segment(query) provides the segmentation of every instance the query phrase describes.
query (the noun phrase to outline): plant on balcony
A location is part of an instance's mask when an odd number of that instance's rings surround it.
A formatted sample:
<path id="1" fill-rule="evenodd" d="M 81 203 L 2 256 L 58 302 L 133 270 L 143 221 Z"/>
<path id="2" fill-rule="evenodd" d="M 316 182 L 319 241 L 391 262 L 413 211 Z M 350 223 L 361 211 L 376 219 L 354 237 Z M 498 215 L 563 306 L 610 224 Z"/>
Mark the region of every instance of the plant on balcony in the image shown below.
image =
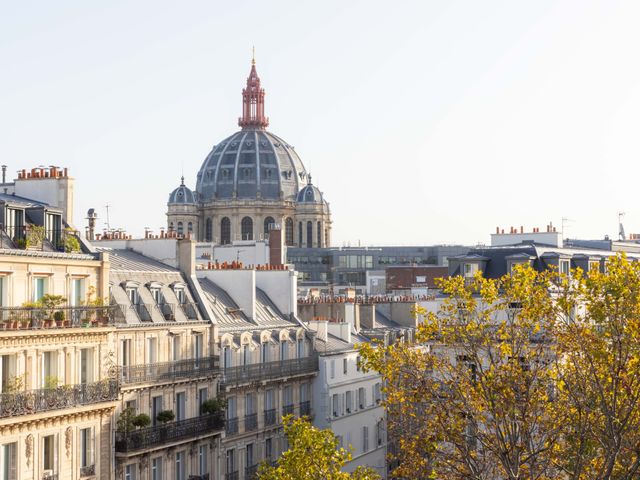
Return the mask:
<path id="1" fill-rule="evenodd" d="M 203 402 L 200 407 L 200 414 L 217 414 L 223 411 L 226 405 L 226 401 L 218 396 L 217 398 L 213 399 L 209 399 Z"/>
<path id="2" fill-rule="evenodd" d="M 79 241 L 73 229 L 67 228 L 65 230 L 65 234 L 64 239 L 62 243 L 63 250 L 67 253 L 73 253 L 81 251 L 81 246 Z"/>
<path id="3" fill-rule="evenodd" d="M 108 306 L 107 299 L 97 296 L 97 290 L 95 286 L 91 285 L 87 288 L 86 299 L 87 300 L 82 303 L 88 307 L 104 307 Z M 100 309 L 102 308 L 95 308 L 87 312 L 87 317 L 85 321 L 86 324 L 90 323 L 94 324 L 99 323 L 107 324 L 108 320 L 107 313 L 108 308 Z"/>
<path id="4" fill-rule="evenodd" d="M 55 321 L 57 326 L 60 327 L 65 323 L 65 312 L 61 310 L 57 310 L 56 312 L 55 310 L 53 317 Z"/>
<path id="5" fill-rule="evenodd" d="M 142 413 L 133 417 L 131 422 L 134 427 L 139 428 L 144 428 L 148 427 L 151 423 L 151 418 L 146 414 Z"/>
<path id="6" fill-rule="evenodd" d="M 30 225 L 27 231 L 26 240 L 26 248 L 32 247 L 36 247 L 41 246 L 45 238 L 46 234 L 44 226 Z"/>
<path id="7" fill-rule="evenodd" d="M 56 376 L 46 376 L 44 380 L 44 389 L 51 390 L 58 388 L 58 387 L 60 383 L 60 379 Z"/>
<path id="8" fill-rule="evenodd" d="M 127 433 L 132 431 L 135 427 L 134 422 L 135 414 L 135 410 L 129 407 L 123 409 L 118 418 L 116 424 L 116 428 L 118 432 L 122 432 Z"/>
<path id="9" fill-rule="evenodd" d="M 15 240 L 15 242 L 16 248 L 20 249 L 24 249 L 23 250 L 27 248 L 27 239 L 23 237 Z"/>
<path id="10" fill-rule="evenodd" d="M 24 389 L 24 375 L 16 375 L 8 378 L 4 388 L 4 393 L 18 393 Z"/>
<path id="11" fill-rule="evenodd" d="M 160 412 L 159 412 L 156 418 L 156 420 L 163 424 L 165 424 L 174 420 L 175 419 L 175 415 L 173 411 L 169 410 L 165 410 Z"/>

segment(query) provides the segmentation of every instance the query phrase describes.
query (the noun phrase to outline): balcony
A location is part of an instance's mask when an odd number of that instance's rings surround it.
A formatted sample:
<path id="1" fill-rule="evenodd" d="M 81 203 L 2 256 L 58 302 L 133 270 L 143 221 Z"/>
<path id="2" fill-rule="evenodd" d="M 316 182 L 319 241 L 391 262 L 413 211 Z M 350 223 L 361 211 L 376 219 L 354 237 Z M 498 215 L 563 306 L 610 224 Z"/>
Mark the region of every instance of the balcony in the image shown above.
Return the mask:
<path id="1" fill-rule="evenodd" d="M 257 413 L 255 413 L 251 414 L 245 415 L 245 431 L 251 431 L 256 430 L 258 426 L 258 422 Z"/>
<path id="2" fill-rule="evenodd" d="M 260 363 L 224 368 L 221 383 L 222 387 L 247 383 L 254 381 L 262 381 L 294 376 L 299 375 L 312 374 L 318 371 L 318 356 L 314 355 L 308 357 L 279 361 Z"/>
<path id="3" fill-rule="evenodd" d="M 185 302 L 180 304 L 180 306 L 182 310 L 186 317 L 190 320 L 196 320 L 198 319 L 197 312 L 197 304 L 193 302 Z"/>
<path id="4" fill-rule="evenodd" d="M 137 303 L 132 305 L 132 306 L 139 318 L 143 322 L 151 322 L 152 320 L 151 311 L 154 305 L 142 303 Z"/>
<path id="5" fill-rule="evenodd" d="M 305 402 L 300 402 L 299 407 L 299 412 L 300 416 L 310 416 L 311 414 L 311 408 L 310 401 L 303 401 Z"/>
<path id="6" fill-rule="evenodd" d="M 43 389 L 31 390 L 13 393 L 0 393 L 0 418 L 4 418 L 69 408 L 79 406 L 114 401 L 118 399 L 119 386 L 116 380 L 104 380 L 95 383 L 72 385 L 66 385 L 51 389 Z"/>
<path id="7" fill-rule="evenodd" d="M 53 308 L 33 307 L 0 307 L 0 330 L 37 330 L 53 328 L 71 328 L 114 325 L 116 310 L 110 306 L 99 306 L 95 307 L 85 306 L 62 306 Z"/>
<path id="8" fill-rule="evenodd" d="M 124 366 L 120 367 L 121 371 L 121 380 L 123 384 L 133 384 L 153 382 L 171 382 L 180 379 L 185 379 L 209 376 L 213 375 L 219 372 L 219 356 L 210 356 L 199 358 L 182 360 L 170 362 L 163 362 L 138 365 Z"/>
<path id="9" fill-rule="evenodd" d="M 284 405 L 282 409 L 282 414 L 283 416 L 293 414 L 294 412 L 294 405 L 292 404 L 288 404 L 290 405 Z"/>
<path id="10" fill-rule="evenodd" d="M 63 229 L 62 227 L 47 229 L 40 225 L 27 224 L 18 226 L 8 226 L 1 228 L 2 232 L 0 235 L 0 248 L 14 248 L 33 251 L 57 252 L 72 253 L 82 253 L 82 245 L 78 237 L 78 232 L 71 229 Z"/>
<path id="11" fill-rule="evenodd" d="M 276 409 L 269 409 L 264 411 L 264 424 L 265 426 L 274 425 L 276 422 Z"/>
<path id="12" fill-rule="evenodd" d="M 224 417 L 219 414 L 213 414 L 211 415 L 206 415 L 141 429 L 128 432 L 116 432 L 115 451 L 119 453 L 127 453 L 139 450 L 147 449 L 182 440 L 187 440 L 220 431 L 224 430 L 225 422 Z"/>
<path id="13" fill-rule="evenodd" d="M 235 418 L 228 418 L 226 422 L 226 433 L 230 435 L 235 434 L 237 434 L 239 429 L 239 421 L 238 417 L 233 417 Z"/>

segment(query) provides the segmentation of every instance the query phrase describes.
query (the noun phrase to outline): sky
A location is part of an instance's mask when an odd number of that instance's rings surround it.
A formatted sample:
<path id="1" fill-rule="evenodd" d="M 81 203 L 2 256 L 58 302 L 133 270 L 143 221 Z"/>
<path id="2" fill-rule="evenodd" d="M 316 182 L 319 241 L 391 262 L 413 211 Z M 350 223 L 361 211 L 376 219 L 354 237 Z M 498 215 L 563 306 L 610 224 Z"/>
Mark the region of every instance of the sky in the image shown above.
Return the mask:
<path id="1" fill-rule="evenodd" d="M 638 191 L 640 148 L 640 1 L 452 1 L 194 1 L 5 1 L 0 2 L 0 160 L 11 173 L 41 165 L 67 166 L 75 181 L 75 225 L 84 231 L 86 210 L 95 208 L 104 227 L 108 204 L 110 226 L 122 228 L 139 237 L 147 226 L 156 232 L 166 224 L 166 201 L 184 173 L 186 184 L 194 189 L 197 172 L 213 145 L 235 132 L 254 45 L 271 131 L 293 145 L 332 207 L 334 245 L 486 244 L 496 227 L 542 227 L 551 221 L 570 238 L 600 238 L 617 235 L 618 212 L 622 212 L 626 233 L 640 232 L 640 205 Z"/>

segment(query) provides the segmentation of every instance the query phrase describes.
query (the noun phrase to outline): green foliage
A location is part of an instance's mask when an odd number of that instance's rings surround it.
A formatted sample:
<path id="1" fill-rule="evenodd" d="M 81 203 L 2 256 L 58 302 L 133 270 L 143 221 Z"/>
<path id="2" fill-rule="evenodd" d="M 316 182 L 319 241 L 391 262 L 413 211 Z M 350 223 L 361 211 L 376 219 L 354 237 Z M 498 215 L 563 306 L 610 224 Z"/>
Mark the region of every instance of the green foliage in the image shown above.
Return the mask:
<path id="1" fill-rule="evenodd" d="M 322 430 L 314 427 L 305 419 L 295 419 L 292 415 L 288 415 L 283 418 L 285 431 L 290 447 L 278 460 L 276 466 L 271 466 L 265 463 L 260 468 L 258 472 L 258 480 L 265 480 L 379 480 L 379 475 L 369 468 L 358 467 L 354 473 L 342 472 L 342 468 L 351 458 L 351 454 L 343 448 L 339 448 L 338 441 L 335 435 L 329 430 Z"/>
<path id="2" fill-rule="evenodd" d="M 63 322 L 65 319 L 65 312 L 61 310 L 59 310 L 54 312 L 54 316 L 53 317 L 56 322 Z"/>
<path id="3" fill-rule="evenodd" d="M 68 228 L 65 230 L 65 234 L 63 243 L 64 251 L 67 253 L 81 252 L 81 247 L 80 242 L 76 235 L 74 230 Z"/>
<path id="4" fill-rule="evenodd" d="M 45 238 L 46 234 L 44 226 L 33 225 L 29 225 L 27 230 L 26 241 L 26 247 L 37 246 L 41 246 Z"/>
<path id="5" fill-rule="evenodd" d="M 117 431 L 122 432 L 131 432 L 135 428 L 134 422 L 135 414 L 135 410 L 129 407 L 123 409 L 118 418 L 116 424 Z"/>
<path id="6" fill-rule="evenodd" d="M 156 418 L 156 420 L 164 424 L 173 421 L 175 417 L 174 412 L 170 410 L 165 410 L 160 412 L 159 412 Z"/>
<path id="7" fill-rule="evenodd" d="M 151 423 L 151 418 L 146 414 L 142 413 L 133 417 L 131 421 L 132 425 L 138 428 L 143 428 L 148 427 Z"/>
<path id="8" fill-rule="evenodd" d="M 214 414 L 220 412 L 225 408 L 226 402 L 222 398 L 218 397 L 217 398 L 204 401 L 200 407 L 200 414 Z"/>
<path id="9" fill-rule="evenodd" d="M 56 376 L 46 376 L 44 380 L 44 388 L 47 389 L 57 389 L 60 383 L 60 379 Z"/>
<path id="10" fill-rule="evenodd" d="M 4 388 L 4 393 L 18 393 L 24 389 L 24 375 L 19 375 L 15 376 L 11 376 L 7 381 Z"/>

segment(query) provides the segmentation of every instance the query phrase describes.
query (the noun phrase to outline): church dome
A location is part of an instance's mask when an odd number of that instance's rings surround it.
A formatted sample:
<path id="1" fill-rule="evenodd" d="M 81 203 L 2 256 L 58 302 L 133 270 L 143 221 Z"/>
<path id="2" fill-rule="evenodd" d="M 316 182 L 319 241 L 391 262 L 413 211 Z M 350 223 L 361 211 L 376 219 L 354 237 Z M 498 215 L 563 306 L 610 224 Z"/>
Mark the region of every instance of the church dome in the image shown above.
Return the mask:
<path id="1" fill-rule="evenodd" d="M 181 185 L 177 188 L 170 194 L 168 204 L 197 204 L 196 194 L 184 185 L 184 178 L 182 176 Z"/>
<path id="2" fill-rule="evenodd" d="M 308 178 L 308 184 L 299 191 L 296 200 L 299 203 L 323 203 L 323 196 L 321 191 L 315 186 L 311 182 L 311 176 L 309 173 Z"/>
<path id="3" fill-rule="evenodd" d="M 306 184 L 307 171 L 292 146 L 282 139 L 266 130 L 270 120 L 265 116 L 265 90 L 261 87 L 254 59 L 246 86 L 242 91 L 243 103 L 242 115 L 239 119 L 238 123 L 242 130 L 228 137 L 215 146 L 204 161 L 197 177 L 196 190 L 202 202 L 235 199 L 295 200 L 300 188 Z"/>
<path id="4" fill-rule="evenodd" d="M 278 136 L 259 128 L 246 128 L 225 139 L 214 147 L 203 163 L 197 177 L 196 191 L 202 201 L 240 199 L 294 200 L 301 186 L 306 183 L 307 173 L 305 167 L 292 146 Z"/>

